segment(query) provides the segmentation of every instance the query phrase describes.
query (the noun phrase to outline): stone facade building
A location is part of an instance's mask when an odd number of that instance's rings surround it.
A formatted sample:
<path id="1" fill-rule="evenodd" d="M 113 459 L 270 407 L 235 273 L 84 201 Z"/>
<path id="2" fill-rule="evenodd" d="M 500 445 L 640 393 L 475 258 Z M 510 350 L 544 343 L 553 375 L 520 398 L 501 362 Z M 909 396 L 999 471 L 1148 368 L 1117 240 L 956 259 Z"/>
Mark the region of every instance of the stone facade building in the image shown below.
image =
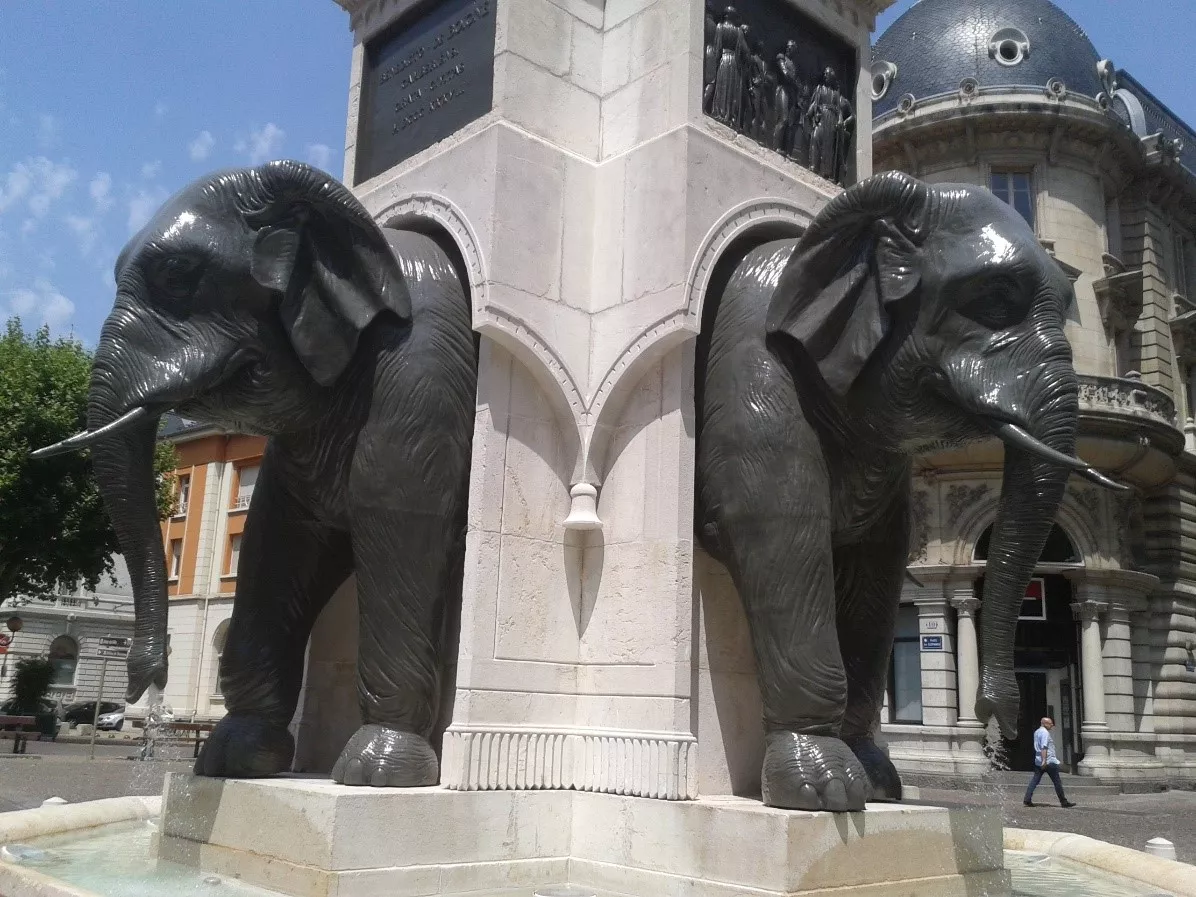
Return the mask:
<path id="1" fill-rule="evenodd" d="M 265 442 L 263 438 L 231 433 L 171 415 L 167 418 L 162 437 L 174 443 L 180 462 L 175 474 L 177 495 L 175 515 L 162 525 L 168 575 L 168 624 L 170 676 L 163 698 L 178 718 L 215 719 L 225 714 L 218 676 L 218 666 L 231 614 L 242 532 Z"/>
<path id="2" fill-rule="evenodd" d="M 1073 480 L 1019 621 L 1016 659 L 1023 707 L 1019 738 L 1007 747 L 1015 769 L 1033 762 L 1028 739 L 1043 713 L 1056 717 L 1061 760 L 1083 773 L 1111 779 L 1196 777 L 1196 537 L 1189 522 L 1196 511 L 1196 434 L 1192 385 L 1196 345 L 1196 135 L 1140 83 L 1097 51 L 1079 26 L 1047 0 L 922 0 L 892 24 L 873 46 L 872 79 L 875 171 L 902 170 L 928 181 L 984 184 L 1017 207 L 1074 282 L 1077 299 L 1067 327 L 1081 381 L 1079 455 L 1135 488 L 1117 496 Z M 985 768 L 981 729 L 972 712 L 978 665 L 977 624 L 988 532 L 996 512 L 1003 454 L 995 444 L 921 459 L 917 469 L 912 570 L 925 587 L 906 586 L 883 727 L 897 765 L 921 771 L 968 772 Z"/>
<path id="3" fill-rule="evenodd" d="M 133 634 L 133 601 L 130 581 L 122 558 L 114 557 L 113 580 L 103 576 L 95 591 L 80 589 L 58 594 L 49 600 L 16 598 L 0 607 L 0 631 L 13 636 L 6 654 L 0 656 L 0 703 L 11 697 L 15 663 L 26 657 L 47 657 L 54 664 L 55 672 L 49 698 L 64 705 L 99 699 L 103 677 L 102 700 L 123 703 L 126 684 L 125 664 L 120 661 L 110 661 L 105 672 L 99 648 L 101 638 L 131 638 Z M 9 634 L 3 623 L 13 617 L 20 618 L 20 631 Z"/>

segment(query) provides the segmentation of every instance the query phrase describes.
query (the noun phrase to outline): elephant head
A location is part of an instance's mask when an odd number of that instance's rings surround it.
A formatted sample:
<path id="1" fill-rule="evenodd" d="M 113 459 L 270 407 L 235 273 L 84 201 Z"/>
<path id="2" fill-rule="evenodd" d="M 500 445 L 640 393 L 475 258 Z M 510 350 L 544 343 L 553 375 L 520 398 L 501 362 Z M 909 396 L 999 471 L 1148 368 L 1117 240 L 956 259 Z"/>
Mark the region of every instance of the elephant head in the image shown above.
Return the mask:
<path id="1" fill-rule="evenodd" d="M 1078 383 L 1063 322 L 1074 297 L 1070 282 L 1016 211 L 986 190 L 970 185 L 929 185 L 897 172 L 867 180 L 832 199 L 798 242 L 780 278 L 768 311 L 769 340 L 801 344 L 796 355 L 809 379 L 824 382 L 820 395 L 866 429 L 873 441 L 903 456 L 996 435 L 1005 445 L 1004 480 L 987 567 L 982 605 L 982 677 L 975 705 L 978 718 L 987 723 L 995 714 L 1005 737 L 1015 736 L 1019 692 L 1013 670 L 1014 631 L 1021 602 L 1072 471 L 1109 488 L 1123 488 L 1074 457 L 1078 406 Z"/>
<path id="2" fill-rule="evenodd" d="M 155 508 L 152 460 L 159 417 L 168 410 L 242 431 L 270 435 L 300 428 L 328 407 L 365 327 L 384 311 L 410 320 L 410 298 L 399 267 L 382 233 L 353 195 L 341 184 L 310 166 L 284 160 L 255 168 L 221 171 L 196 181 L 171 198 L 121 252 L 116 264 L 117 299 L 103 327 L 95 356 L 89 394 L 88 431 L 34 453 L 38 457 L 90 446 L 98 481 L 131 575 L 136 609 L 135 640 L 129 655 L 128 700 L 137 700 L 150 684 L 166 685 L 167 590 L 163 544 Z"/>

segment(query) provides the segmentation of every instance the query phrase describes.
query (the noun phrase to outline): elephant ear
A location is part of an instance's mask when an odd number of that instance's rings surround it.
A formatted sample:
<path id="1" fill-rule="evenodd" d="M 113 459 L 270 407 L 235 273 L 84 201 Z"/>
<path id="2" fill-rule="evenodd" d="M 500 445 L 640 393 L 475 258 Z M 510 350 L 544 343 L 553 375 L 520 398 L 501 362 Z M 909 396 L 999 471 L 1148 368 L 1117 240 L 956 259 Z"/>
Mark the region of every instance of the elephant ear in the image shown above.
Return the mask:
<path id="1" fill-rule="evenodd" d="M 410 295 L 398 263 L 378 226 L 353 194 L 339 182 L 311 166 L 291 161 L 266 163 L 250 172 L 257 194 L 254 208 L 246 212 L 246 221 L 256 231 L 251 264 L 252 275 L 260 284 L 281 294 L 280 316 L 295 352 L 316 381 L 326 386 L 336 381 L 351 361 L 361 333 L 380 313 L 389 310 L 405 320 L 411 319 Z"/>
<path id="2" fill-rule="evenodd" d="M 836 196 L 817 216 L 797 244 L 769 304 L 766 327 L 769 334 L 782 333 L 797 341 L 815 362 L 823 379 L 836 394 L 845 395 L 891 327 L 890 306 L 911 295 L 920 286 L 922 271 L 922 246 L 926 236 L 930 188 L 923 182 L 894 171 L 870 178 Z"/>

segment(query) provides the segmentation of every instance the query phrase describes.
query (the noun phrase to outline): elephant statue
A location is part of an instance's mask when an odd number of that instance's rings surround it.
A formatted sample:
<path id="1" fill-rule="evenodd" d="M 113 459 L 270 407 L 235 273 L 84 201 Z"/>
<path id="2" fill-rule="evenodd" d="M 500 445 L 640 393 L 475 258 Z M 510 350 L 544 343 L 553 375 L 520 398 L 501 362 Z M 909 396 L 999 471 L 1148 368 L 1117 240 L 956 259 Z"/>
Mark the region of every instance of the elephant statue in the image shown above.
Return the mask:
<path id="1" fill-rule="evenodd" d="M 364 723 L 343 749 L 331 775 L 349 785 L 416 786 L 436 783 L 440 765 L 430 741 L 437 723 L 447 628 L 459 601 L 477 375 L 477 354 L 468 295 L 449 256 L 428 235 L 378 227 L 349 190 L 322 172 L 297 162 L 282 161 L 205 176 L 174 195 L 124 248 L 116 264 L 116 299 L 101 333 L 89 386 L 88 431 L 35 453 L 40 456 L 89 446 L 104 500 L 131 573 L 136 609 L 135 636 L 128 660 L 130 702 L 167 679 L 167 596 L 163 542 L 154 502 L 152 459 L 159 418 L 165 412 L 269 437 L 246 521 L 233 608 L 219 675 L 227 710 L 197 758 L 197 774 L 259 778 L 290 769 L 295 748 L 288 726 L 296 709 L 310 630 L 336 589 L 355 572 L 360 619 L 357 691 Z"/>
<path id="2" fill-rule="evenodd" d="M 882 700 L 909 547 L 911 458 L 920 453 L 996 436 L 1005 446 L 1003 484 L 983 589 L 981 629 L 982 676 L 976 699 L 977 718 L 986 723 L 995 715 L 1004 736 L 1015 736 L 1019 697 L 1013 666 L 1014 633 L 1021 602 L 1072 470 L 1108 488 L 1123 488 L 1074 457 L 1079 387 L 1063 322 L 1074 297 L 1070 282 L 1016 211 L 981 187 L 949 184 L 931 186 L 898 172 L 865 179 L 829 202 L 799 239 L 776 240 L 749 251 L 711 293 L 697 350 L 697 534 L 706 551 L 726 566 L 746 609 L 762 698 L 765 745 L 761 785 L 765 804 L 790 809 L 862 810 L 867 799 L 901 799 L 900 776 L 872 738 Z"/>

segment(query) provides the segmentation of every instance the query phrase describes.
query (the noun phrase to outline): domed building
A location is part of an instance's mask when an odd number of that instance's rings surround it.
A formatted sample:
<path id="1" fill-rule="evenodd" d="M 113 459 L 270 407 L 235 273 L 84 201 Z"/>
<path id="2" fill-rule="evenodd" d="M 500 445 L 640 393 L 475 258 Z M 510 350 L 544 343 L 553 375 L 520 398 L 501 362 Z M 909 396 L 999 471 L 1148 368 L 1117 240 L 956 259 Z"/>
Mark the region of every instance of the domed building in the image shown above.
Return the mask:
<path id="1" fill-rule="evenodd" d="M 1076 297 L 1067 328 L 1081 385 L 1078 455 L 1133 489 L 1120 495 L 1073 478 L 1019 618 L 1015 663 L 1023 700 L 1018 739 L 1004 746 L 1014 769 L 1032 764 L 1031 734 L 1043 714 L 1055 717 L 1060 760 L 1074 771 L 1111 780 L 1196 778 L 1196 530 L 1196 431 L 1192 384 L 1196 352 L 1196 135 L 1134 78 L 1098 50 L 1077 23 L 1048 0 L 920 0 L 876 40 L 871 65 L 875 171 L 901 170 L 931 182 L 962 182 L 986 186 L 1018 210 L 1074 283 Z M 921 458 L 916 466 L 912 573 L 922 584 L 906 586 L 882 726 L 896 765 L 912 771 L 966 774 L 986 768 L 983 732 L 973 713 L 980 650 L 978 638 L 985 559 L 1000 488 L 1002 449 L 996 444 Z"/>

